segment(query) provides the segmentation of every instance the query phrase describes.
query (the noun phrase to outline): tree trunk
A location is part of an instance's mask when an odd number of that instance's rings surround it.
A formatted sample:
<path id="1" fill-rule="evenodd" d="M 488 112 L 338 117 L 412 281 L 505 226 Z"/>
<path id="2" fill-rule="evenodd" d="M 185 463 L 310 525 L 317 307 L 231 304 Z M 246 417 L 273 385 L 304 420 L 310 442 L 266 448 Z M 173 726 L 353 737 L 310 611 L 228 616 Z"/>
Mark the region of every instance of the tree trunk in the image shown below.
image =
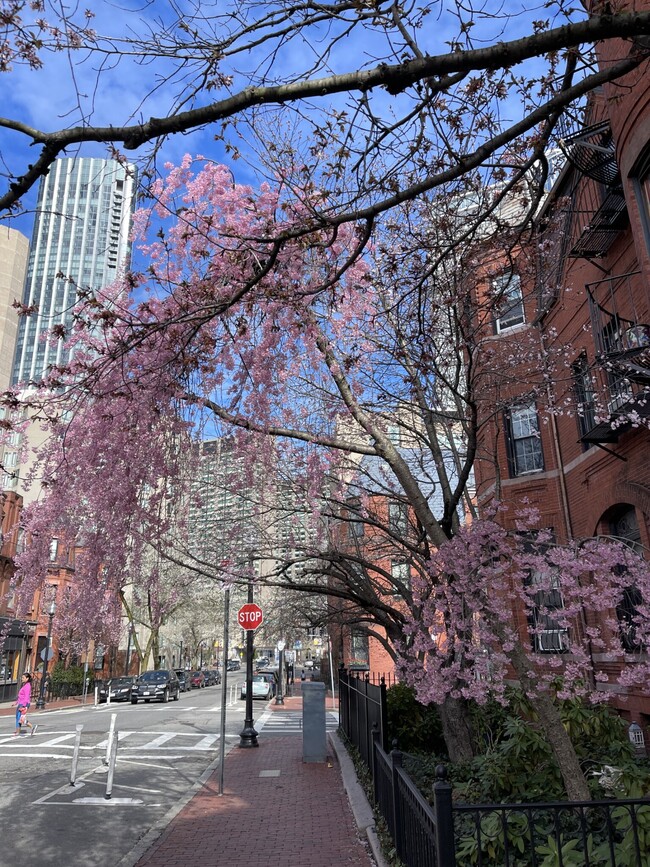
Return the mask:
<path id="1" fill-rule="evenodd" d="M 438 706 L 445 743 L 447 747 L 449 758 L 452 763 L 471 761 L 475 754 L 473 737 L 468 709 L 465 701 L 447 696 L 443 704 Z"/>
<path id="2" fill-rule="evenodd" d="M 530 701 L 531 705 L 537 713 L 541 724 L 557 761 L 568 799 L 574 801 L 582 801 L 591 800 L 587 782 L 581 767 L 572 742 L 562 722 L 559 711 L 549 691 L 539 692 L 536 687 L 536 676 L 521 645 L 517 644 L 510 653 L 510 658 L 517 672 L 520 682 Z"/>
<path id="3" fill-rule="evenodd" d="M 530 698 L 531 703 L 538 715 L 540 722 L 549 741 L 558 764 L 569 800 L 576 801 L 592 800 L 590 794 L 585 776 L 580 765 L 572 742 L 563 724 L 557 707 L 549 693 L 544 692 Z"/>

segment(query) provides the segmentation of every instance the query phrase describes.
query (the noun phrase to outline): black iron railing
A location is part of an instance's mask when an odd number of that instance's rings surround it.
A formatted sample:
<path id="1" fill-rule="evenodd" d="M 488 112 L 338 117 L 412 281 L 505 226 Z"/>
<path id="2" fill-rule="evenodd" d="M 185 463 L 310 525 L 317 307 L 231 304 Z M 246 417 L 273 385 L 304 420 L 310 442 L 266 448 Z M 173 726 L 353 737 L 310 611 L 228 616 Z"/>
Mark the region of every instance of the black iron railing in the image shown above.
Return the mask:
<path id="1" fill-rule="evenodd" d="M 372 770 L 372 735 L 374 727 L 378 730 L 380 743 L 386 750 L 387 740 L 386 686 L 382 677 L 380 684 L 370 683 L 368 676 L 362 678 L 353 676 L 343 669 L 339 669 L 339 702 L 340 724 L 349 739 L 359 751 L 368 768 Z"/>
<path id="2" fill-rule="evenodd" d="M 340 671 L 340 725 L 372 773 L 374 802 L 386 822 L 398 855 L 406 867 L 564 867 L 650 867 L 650 798 L 602 801 L 467 805 L 452 803 L 452 789 L 443 766 L 438 766 L 431 799 L 426 799 L 402 765 L 402 754 L 396 749 L 387 751 L 385 684 L 373 685 L 365 678 L 357 678 Z"/>
<path id="3" fill-rule="evenodd" d="M 650 862 L 650 800 L 645 799 L 629 800 L 483 805 L 453 805 L 457 866 L 493 867 L 496 863 L 508 867 L 538 867 L 549 864 L 559 867 L 646 867 Z"/>

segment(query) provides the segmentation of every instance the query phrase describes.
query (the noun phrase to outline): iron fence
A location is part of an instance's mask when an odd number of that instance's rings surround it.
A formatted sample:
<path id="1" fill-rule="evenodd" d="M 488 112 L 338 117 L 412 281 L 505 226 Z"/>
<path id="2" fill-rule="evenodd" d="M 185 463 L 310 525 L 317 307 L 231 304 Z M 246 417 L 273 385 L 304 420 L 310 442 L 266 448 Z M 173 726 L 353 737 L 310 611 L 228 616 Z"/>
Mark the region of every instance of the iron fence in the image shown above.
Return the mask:
<path id="1" fill-rule="evenodd" d="M 407 867 L 569 867 L 648 867 L 650 863 L 650 798 L 600 801 L 469 805 L 452 803 L 452 788 L 447 780 L 445 766 L 438 765 L 431 800 L 425 797 L 403 767 L 401 751 L 387 749 L 386 688 L 383 680 L 378 686 L 369 682 L 369 677 L 352 677 L 343 670 L 339 672 L 340 695 L 340 724 L 347 737 L 357 749 L 372 774 L 375 805 L 386 821 L 398 855 Z"/>
<path id="2" fill-rule="evenodd" d="M 359 751 L 367 767 L 372 770 L 373 763 L 372 748 L 374 727 L 378 731 L 380 744 L 386 749 L 387 733 L 386 687 L 383 677 L 378 685 L 370 682 L 368 677 L 356 677 L 342 669 L 339 672 L 339 702 L 340 724 L 347 737 Z"/>
<path id="3" fill-rule="evenodd" d="M 388 754 L 383 750 L 375 731 L 373 757 L 373 785 L 375 802 L 386 822 L 398 855 L 408 867 L 455 867 L 451 788 L 442 767 L 439 780 L 434 785 L 433 807 L 423 796 L 402 765 L 402 754 L 394 749 Z"/>
<path id="4" fill-rule="evenodd" d="M 646 867 L 650 862 L 650 799 L 612 800 L 603 801 L 534 803 L 526 804 L 461 805 L 453 806 L 457 867 L 492 867 L 497 864 L 507 867 L 538 867 L 549 864 L 559 867 Z"/>

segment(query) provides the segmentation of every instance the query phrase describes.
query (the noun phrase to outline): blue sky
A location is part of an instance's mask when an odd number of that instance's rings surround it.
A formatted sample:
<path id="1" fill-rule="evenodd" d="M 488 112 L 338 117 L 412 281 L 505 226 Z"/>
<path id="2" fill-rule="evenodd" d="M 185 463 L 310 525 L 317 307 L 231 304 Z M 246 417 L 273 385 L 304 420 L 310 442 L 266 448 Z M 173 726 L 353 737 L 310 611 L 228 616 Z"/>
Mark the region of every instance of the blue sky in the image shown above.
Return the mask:
<path id="1" fill-rule="evenodd" d="M 179 90 L 178 85 L 156 87 L 171 70 L 171 60 L 141 64 L 124 57 L 116 64 L 105 60 L 105 67 L 99 75 L 100 56 L 87 56 L 80 51 L 52 53 L 46 56 L 44 69 L 33 71 L 21 66 L 2 76 L 3 90 L 1 114 L 43 129 L 50 130 L 78 124 L 82 115 L 101 125 L 126 123 L 135 118 L 165 115 Z M 156 17 L 169 15 L 170 4 L 158 0 L 145 4 L 129 0 L 114 3 L 107 0 L 94 0 L 92 8 L 96 15 L 93 26 L 96 31 L 119 39 L 128 36 L 130 26 L 155 28 Z M 367 28 L 338 42 L 319 75 L 349 71 L 364 66 L 372 66 L 385 55 L 377 35 Z M 475 29 L 481 38 L 476 44 L 520 37 L 529 31 L 531 19 L 549 16 L 547 9 L 530 9 L 518 0 L 510 0 L 506 5 L 510 17 L 506 29 L 501 18 L 484 18 Z M 229 161 L 220 142 L 207 130 L 170 138 L 160 153 L 159 166 L 166 160 L 178 162 L 185 153 L 202 153 L 218 160 Z M 311 31 L 310 40 L 300 39 L 287 46 L 271 68 L 271 75 L 285 78 L 311 64 L 316 52 L 333 31 Z M 444 53 L 457 31 L 457 19 L 433 12 L 416 35 L 423 49 L 432 54 Z M 4 164 L 0 168 L 18 172 L 31 158 L 32 151 L 24 137 L 0 128 L 0 150 Z M 233 89 L 238 90 L 247 84 L 246 74 L 257 67 L 265 57 L 266 47 L 237 58 L 235 66 L 222 68 L 234 75 Z M 247 159 L 231 163 L 236 180 L 243 182 L 254 181 L 256 153 L 251 149 Z M 374 91 L 372 97 L 376 108 L 389 120 L 397 101 L 386 93 Z M 10 223 L 29 236 L 33 219 L 31 214 L 25 214 Z M 105 146 L 88 144 L 78 150 L 81 155 L 106 156 Z M 226 94 L 219 90 L 198 94 L 197 105 Z M 208 15 L 225 6 L 220 0 L 213 5 L 207 0 L 199 8 Z M 27 208 L 33 207 L 36 190 L 23 201 Z M 188 17 L 194 4 L 181 0 L 180 7 L 188 10 Z M 344 96 L 335 97 L 338 107 L 344 104 Z M 267 9 L 263 3 L 258 9 L 258 15 Z"/>

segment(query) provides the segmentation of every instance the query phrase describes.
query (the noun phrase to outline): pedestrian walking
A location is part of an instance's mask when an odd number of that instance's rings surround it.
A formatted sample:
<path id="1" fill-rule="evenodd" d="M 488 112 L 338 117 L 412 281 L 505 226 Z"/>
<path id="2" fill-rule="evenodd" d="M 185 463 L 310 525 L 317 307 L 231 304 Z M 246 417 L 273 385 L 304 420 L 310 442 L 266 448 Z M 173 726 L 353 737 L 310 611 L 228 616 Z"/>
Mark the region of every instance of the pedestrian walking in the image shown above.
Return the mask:
<path id="1" fill-rule="evenodd" d="M 21 731 L 21 726 L 24 725 L 32 729 L 32 736 L 36 728 L 27 719 L 27 712 L 30 706 L 32 686 L 31 683 L 32 678 L 30 673 L 24 673 L 21 678 L 21 687 L 18 693 L 16 704 L 16 728 L 14 733 L 14 737 L 19 736 Z"/>

